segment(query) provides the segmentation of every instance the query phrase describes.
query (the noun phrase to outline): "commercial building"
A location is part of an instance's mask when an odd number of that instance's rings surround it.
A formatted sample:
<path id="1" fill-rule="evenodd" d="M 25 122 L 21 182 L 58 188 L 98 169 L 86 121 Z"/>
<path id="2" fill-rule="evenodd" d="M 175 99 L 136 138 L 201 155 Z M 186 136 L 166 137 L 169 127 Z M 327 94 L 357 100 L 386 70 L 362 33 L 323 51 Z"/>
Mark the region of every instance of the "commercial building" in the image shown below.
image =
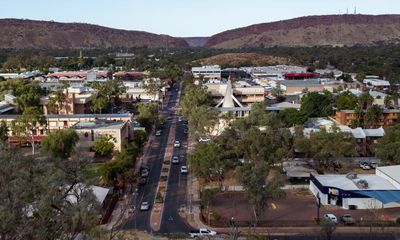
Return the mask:
<path id="1" fill-rule="evenodd" d="M 320 199 L 322 205 L 334 205 L 339 206 L 345 209 L 370 209 L 370 210 L 386 208 L 395 208 L 400 207 L 400 165 L 392 166 L 377 167 L 375 174 L 363 174 L 349 173 L 345 175 L 310 175 L 310 183 L 309 188 L 316 198 Z"/>
<path id="2" fill-rule="evenodd" d="M 70 83 L 81 83 L 97 81 L 105 81 L 111 78 L 111 74 L 110 72 L 106 70 L 102 70 L 92 69 L 93 70 L 83 71 L 66 71 L 60 72 L 50 73 L 45 76 L 47 82 L 57 82 L 62 81 Z"/>
<path id="3" fill-rule="evenodd" d="M 32 142 L 32 138 L 36 142 L 40 142 L 43 137 L 47 135 L 48 132 L 69 128 L 73 126 L 79 122 L 90 121 L 103 120 L 116 121 L 120 121 L 132 123 L 133 119 L 133 115 L 127 113 L 125 114 L 84 114 L 62 115 L 43 115 L 46 119 L 46 124 L 33 126 L 29 129 L 27 129 L 27 140 Z M 19 141 L 17 137 L 12 133 L 11 128 L 12 124 L 19 115 L 0 115 L 0 121 L 5 121 L 7 126 L 9 130 L 8 135 L 9 136 L 8 141 L 14 143 L 18 143 Z"/>
<path id="4" fill-rule="evenodd" d="M 78 133 L 79 137 L 79 146 L 81 149 L 89 151 L 93 146 L 94 142 L 99 138 L 105 136 L 110 136 L 114 144 L 114 149 L 120 151 L 122 150 L 122 143 L 124 140 L 128 140 L 132 137 L 133 131 L 130 125 L 130 122 L 124 121 L 103 120 L 95 119 L 97 120 L 85 121 L 80 121 L 70 127 Z"/>
<path id="5" fill-rule="evenodd" d="M 280 84 L 281 89 L 285 92 L 286 95 L 294 95 L 299 94 L 305 91 L 312 92 L 321 92 L 325 90 L 327 90 L 331 92 L 335 91 L 340 85 L 341 84 L 340 82 L 335 80 L 336 79 L 307 79 L 305 80 L 289 80 L 281 81 Z"/>
<path id="6" fill-rule="evenodd" d="M 198 79 L 203 78 L 204 81 L 215 80 L 221 80 L 221 69 L 219 65 L 214 65 L 212 66 L 193 67 L 192 68 L 192 73 L 195 79 L 196 80 L 200 80 Z"/>

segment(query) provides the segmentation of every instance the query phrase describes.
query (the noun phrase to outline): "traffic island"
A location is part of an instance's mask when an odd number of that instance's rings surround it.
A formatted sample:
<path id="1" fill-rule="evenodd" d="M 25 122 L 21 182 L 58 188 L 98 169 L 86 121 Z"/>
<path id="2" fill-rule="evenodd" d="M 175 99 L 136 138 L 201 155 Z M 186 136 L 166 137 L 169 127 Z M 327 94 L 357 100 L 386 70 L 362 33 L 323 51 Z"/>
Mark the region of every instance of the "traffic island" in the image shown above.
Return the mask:
<path id="1" fill-rule="evenodd" d="M 171 165 L 170 160 L 172 157 L 174 148 L 173 145 L 175 138 L 175 133 L 176 127 L 174 122 L 170 129 L 166 151 L 164 157 L 161 173 L 157 188 L 156 195 L 151 213 L 150 219 L 150 223 L 151 227 L 154 231 L 159 231 L 161 223 L 164 206 L 165 199 L 168 186 L 168 181 L 170 170 Z"/>

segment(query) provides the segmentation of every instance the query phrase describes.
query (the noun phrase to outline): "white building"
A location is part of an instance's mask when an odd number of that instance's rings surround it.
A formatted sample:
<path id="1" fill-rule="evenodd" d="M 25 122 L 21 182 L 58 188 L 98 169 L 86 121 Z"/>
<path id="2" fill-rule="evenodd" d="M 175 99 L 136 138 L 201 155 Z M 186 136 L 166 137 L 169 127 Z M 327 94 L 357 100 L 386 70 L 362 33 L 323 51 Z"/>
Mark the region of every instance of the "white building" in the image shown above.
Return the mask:
<path id="1" fill-rule="evenodd" d="M 394 166 L 377 167 L 375 174 L 361 174 L 351 173 L 344 175 L 311 175 L 309 189 L 317 198 L 319 197 L 322 205 L 336 205 L 346 209 L 375 209 L 400 207 L 400 165 Z"/>
<path id="2" fill-rule="evenodd" d="M 221 69 L 219 65 L 214 65 L 212 66 L 193 67 L 192 68 L 192 73 L 195 79 L 200 79 L 200 76 L 203 76 L 203 79 L 207 81 L 212 80 L 220 80 L 221 78 Z"/>

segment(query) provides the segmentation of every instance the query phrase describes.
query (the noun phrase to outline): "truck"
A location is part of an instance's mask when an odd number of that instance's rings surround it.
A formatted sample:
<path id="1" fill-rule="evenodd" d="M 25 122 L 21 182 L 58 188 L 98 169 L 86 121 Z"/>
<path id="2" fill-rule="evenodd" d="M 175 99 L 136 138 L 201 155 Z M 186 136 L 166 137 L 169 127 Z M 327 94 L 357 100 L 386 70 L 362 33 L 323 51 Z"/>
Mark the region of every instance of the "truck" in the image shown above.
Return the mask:
<path id="1" fill-rule="evenodd" d="M 190 233 L 190 237 L 192 238 L 206 236 L 215 236 L 217 233 L 214 231 L 204 228 L 200 228 L 199 230 L 191 231 Z"/>

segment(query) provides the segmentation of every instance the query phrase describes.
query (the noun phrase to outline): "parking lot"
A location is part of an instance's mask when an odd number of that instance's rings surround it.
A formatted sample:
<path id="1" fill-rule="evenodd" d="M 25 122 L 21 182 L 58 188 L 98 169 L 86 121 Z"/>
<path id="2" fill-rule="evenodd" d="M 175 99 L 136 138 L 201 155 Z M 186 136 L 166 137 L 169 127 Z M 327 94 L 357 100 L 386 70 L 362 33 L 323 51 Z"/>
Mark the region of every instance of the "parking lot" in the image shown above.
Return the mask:
<path id="1" fill-rule="evenodd" d="M 314 198 L 309 192 L 307 188 L 302 190 L 290 190 L 286 191 L 286 197 L 282 199 L 269 200 L 264 212 L 259 217 L 259 221 L 278 222 L 282 222 L 283 225 L 290 222 L 312 222 L 317 216 L 317 206 Z M 245 193 L 231 192 L 229 193 L 220 193 L 213 202 L 211 208 L 210 207 L 212 213 L 216 213 L 221 219 L 231 219 L 233 216 L 235 220 L 244 222 L 254 220 L 253 210 L 247 199 Z M 335 206 L 321 206 L 320 213 L 321 219 L 325 213 L 332 213 L 338 218 L 345 214 L 351 214 L 355 221 L 373 221 L 395 219 L 400 216 L 400 209 L 396 208 L 388 209 L 354 210 L 348 210 Z"/>

